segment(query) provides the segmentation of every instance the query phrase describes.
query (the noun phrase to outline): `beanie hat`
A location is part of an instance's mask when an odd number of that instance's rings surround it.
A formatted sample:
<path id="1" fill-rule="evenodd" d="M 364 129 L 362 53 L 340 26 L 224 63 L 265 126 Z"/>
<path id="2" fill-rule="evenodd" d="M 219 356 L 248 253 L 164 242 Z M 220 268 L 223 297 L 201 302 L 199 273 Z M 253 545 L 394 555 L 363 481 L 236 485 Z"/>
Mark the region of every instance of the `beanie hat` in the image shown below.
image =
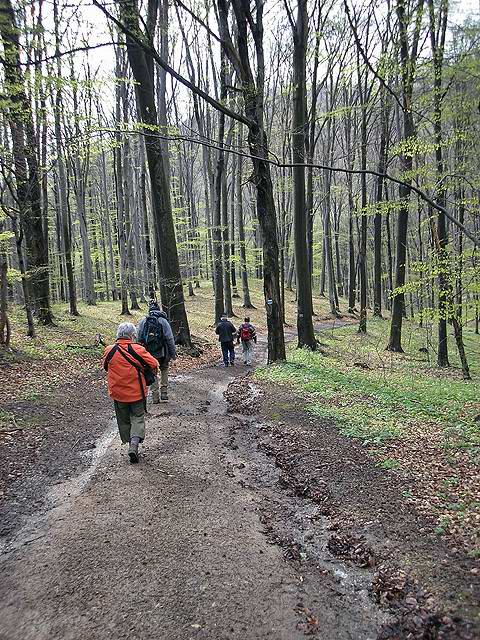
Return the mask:
<path id="1" fill-rule="evenodd" d="M 155 310 L 159 311 L 160 309 L 159 305 L 157 301 L 153 299 L 152 298 L 149 302 L 149 311 L 153 311 Z"/>

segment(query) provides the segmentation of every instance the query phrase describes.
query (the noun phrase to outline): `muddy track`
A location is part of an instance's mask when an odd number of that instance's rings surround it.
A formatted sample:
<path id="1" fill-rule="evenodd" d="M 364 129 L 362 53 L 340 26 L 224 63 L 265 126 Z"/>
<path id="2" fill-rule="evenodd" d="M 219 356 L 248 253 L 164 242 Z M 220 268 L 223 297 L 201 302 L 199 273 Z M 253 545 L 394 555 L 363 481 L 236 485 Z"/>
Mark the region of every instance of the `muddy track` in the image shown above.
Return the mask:
<path id="1" fill-rule="evenodd" d="M 315 421 L 303 410 L 302 400 L 284 388 L 257 383 L 250 376 L 234 381 L 227 390 L 230 411 L 237 419 L 228 442 L 234 456 L 244 461 L 234 466 L 241 484 L 266 495 L 261 518 L 270 539 L 284 549 L 284 555 L 301 573 L 306 584 L 314 585 L 309 598 L 311 612 L 328 612 L 329 598 L 323 603 L 321 598 L 330 590 L 341 597 L 342 611 L 354 612 L 357 620 L 384 620 L 374 637 L 380 640 L 476 639 L 478 627 L 472 622 L 479 610 L 470 570 L 474 562 L 456 563 L 450 560 L 442 542 L 420 533 L 423 522 L 400 498 L 401 488 L 394 487 L 376 467 L 359 445 L 339 435 L 333 425 Z M 311 631 L 322 631 L 321 619 L 312 613 Z M 366 637 L 367 630 L 358 625 L 358 638 Z"/>
<path id="2" fill-rule="evenodd" d="M 106 414 L 104 430 L 92 449 L 82 453 L 83 466 L 49 490 L 41 508 L 25 517 L 23 525 L 0 540 L 0 640 L 76 640 L 81 638 L 167 640 L 201 639 L 222 640 L 293 640 L 311 635 L 327 640 L 373 640 L 377 638 L 408 638 L 402 630 L 395 632 L 396 619 L 390 608 L 377 601 L 371 589 L 376 571 L 363 554 L 364 562 L 351 562 L 331 547 L 332 525 L 319 487 L 315 497 L 292 487 L 277 458 L 259 445 L 264 427 L 256 416 L 247 370 L 241 365 L 230 368 L 211 366 L 172 378 L 169 403 L 152 407 L 141 464 L 129 466 L 112 422 Z M 234 381 L 235 406 L 229 414 L 224 393 Z M 259 345 L 259 358 L 264 354 L 264 343 Z M 337 546 L 346 544 L 340 535 Z"/>
<path id="3" fill-rule="evenodd" d="M 141 464 L 130 467 L 110 422 L 90 453 L 87 469 L 58 484 L 48 493 L 44 508 L 28 517 L 24 526 L 3 541 L 0 564 L 1 640 L 26 640 L 94 638 L 176 639 L 182 638 L 243 639 L 270 638 L 292 640 L 322 629 L 325 639 L 374 638 L 385 617 L 359 592 L 346 596 L 338 577 L 311 583 L 289 558 L 293 552 L 286 543 L 277 544 L 268 533 L 268 504 L 293 515 L 301 529 L 313 514 L 301 512 L 277 486 L 276 472 L 266 457 L 255 451 L 232 452 L 230 440 L 239 420 L 228 415 L 223 393 L 235 376 L 244 375 L 243 365 L 226 370 L 218 365 L 172 379 L 171 402 L 152 408 Z M 271 479 L 262 487 L 250 486 L 249 473 L 255 467 L 255 475 Z"/>

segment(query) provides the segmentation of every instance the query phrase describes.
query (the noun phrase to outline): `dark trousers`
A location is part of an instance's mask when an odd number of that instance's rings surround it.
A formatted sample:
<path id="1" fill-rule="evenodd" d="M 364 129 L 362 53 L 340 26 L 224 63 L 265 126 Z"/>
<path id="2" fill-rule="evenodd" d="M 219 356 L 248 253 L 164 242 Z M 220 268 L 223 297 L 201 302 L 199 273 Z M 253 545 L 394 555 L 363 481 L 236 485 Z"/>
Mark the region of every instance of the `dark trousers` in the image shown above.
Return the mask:
<path id="1" fill-rule="evenodd" d="M 122 443 L 128 443 L 133 436 L 137 436 L 141 443 L 145 436 L 145 412 L 143 400 L 130 403 L 119 402 L 115 400 L 114 404 L 117 422 L 118 427 Z"/>
<path id="2" fill-rule="evenodd" d="M 224 363 L 227 367 L 229 363 L 233 363 L 235 359 L 235 353 L 233 340 L 228 342 L 221 342 L 221 346 Z"/>

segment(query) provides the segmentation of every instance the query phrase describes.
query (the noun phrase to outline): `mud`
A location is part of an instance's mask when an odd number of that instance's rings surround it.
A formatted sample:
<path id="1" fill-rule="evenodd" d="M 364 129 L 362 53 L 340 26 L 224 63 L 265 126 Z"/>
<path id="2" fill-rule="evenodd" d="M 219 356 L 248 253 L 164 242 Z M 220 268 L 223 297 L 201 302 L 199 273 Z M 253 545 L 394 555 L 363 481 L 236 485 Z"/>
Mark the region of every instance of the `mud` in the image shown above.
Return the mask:
<path id="1" fill-rule="evenodd" d="M 36 450 L 36 463 L 29 468 L 28 483 L 18 480 L 3 501 L 1 515 L 11 512 L 0 541 L 0 640 L 76 640 L 81 638 L 167 640 L 207 639 L 212 640 L 293 640 L 311 635 L 327 640 L 357 640 L 465 637 L 462 627 L 436 615 L 427 605 L 428 594 L 400 576 L 396 589 L 389 583 L 393 571 L 380 571 L 373 537 L 353 530 L 337 519 L 335 493 L 310 469 L 302 475 L 294 432 L 281 437 L 266 419 L 267 402 L 263 391 L 256 390 L 247 369 L 241 365 L 230 368 L 212 366 L 172 376 L 168 402 L 151 407 L 140 464 L 131 466 L 114 430 L 111 406 L 94 394 L 98 403 L 90 406 L 98 437 L 89 440 L 87 405 L 93 401 L 84 393 L 85 414 L 69 421 L 56 434 L 58 445 L 56 461 L 48 444 L 56 431 L 45 429 L 45 445 Z M 50 484 L 44 471 L 51 465 L 56 471 Z M 399 591 L 402 595 L 392 601 L 385 595 Z M 303 428 L 296 414 L 294 427 Z"/>
<path id="2" fill-rule="evenodd" d="M 324 528 L 317 510 L 306 510 L 281 490 L 276 465 L 255 448 L 232 450 L 229 442 L 240 421 L 228 413 L 223 393 L 235 376 L 243 376 L 243 366 L 232 368 L 212 367 L 172 378 L 169 403 L 152 407 L 141 463 L 131 467 L 105 413 L 106 428 L 94 448 L 82 456 L 82 465 L 89 455 L 88 465 L 48 493 L 42 508 L 3 540 L 0 570 L 1 638 L 7 640 L 101 638 L 184 638 L 239 639 L 270 638 L 291 640 L 315 633 L 332 640 L 375 638 L 386 616 L 368 596 L 362 583 L 338 562 L 321 570 L 314 579 L 301 564 L 303 551 L 290 543 L 300 530 L 308 538 L 310 529 Z M 274 517 L 276 534 L 272 533 L 270 516 Z"/>
<path id="3" fill-rule="evenodd" d="M 398 480 L 378 469 L 359 444 L 341 436 L 333 424 L 312 417 L 303 410 L 303 399 L 286 389 L 245 379 L 233 383 L 227 391 L 232 413 L 246 413 L 230 442 L 233 448 L 255 449 L 271 460 L 278 470 L 278 484 L 290 498 L 300 501 L 287 518 L 280 517 L 284 532 L 303 509 L 316 509 L 322 527 L 310 532 L 304 522 L 300 529 L 293 529 L 289 539 L 278 533 L 278 509 L 268 517 L 270 534 L 276 539 L 290 547 L 289 555 L 293 561 L 315 559 L 319 568 L 323 561 L 342 560 L 346 565 L 331 567 L 333 575 L 347 575 L 347 583 L 352 583 L 352 571 L 354 567 L 367 569 L 363 583 L 371 599 L 380 604 L 392 619 L 381 627 L 378 638 L 478 638 L 478 579 L 470 572 L 475 563 L 472 559 L 454 560 L 438 537 L 428 534 L 428 523 L 401 499 L 402 485 Z"/>

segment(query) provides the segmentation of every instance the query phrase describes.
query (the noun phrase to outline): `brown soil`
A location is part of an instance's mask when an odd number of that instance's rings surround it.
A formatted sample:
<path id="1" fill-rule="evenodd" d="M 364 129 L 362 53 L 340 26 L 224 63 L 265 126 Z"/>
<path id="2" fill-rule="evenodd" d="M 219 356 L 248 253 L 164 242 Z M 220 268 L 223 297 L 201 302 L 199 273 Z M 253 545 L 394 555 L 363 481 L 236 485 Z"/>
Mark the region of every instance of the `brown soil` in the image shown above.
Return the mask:
<path id="1" fill-rule="evenodd" d="M 386 472 L 378 470 L 357 443 L 339 436 L 334 425 L 314 420 L 303 412 L 302 399 L 278 387 L 255 388 L 246 367 L 206 366 L 184 372 L 180 361 L 171 382 L 169 403 L 152 407 L 140 464 L 130 466 L 118 440 L 102 376 L 93 366 L 73 381 L 58 382 L 55 389 L 32 400 L 7 399 L 3 409 L 23 418 L 19 431 L 7 435 L 0 446 L 0 461 L 4 493 L 0 498 L 0 640 L 158 639 L 167 640 L 295 640 L 311 634 L 326 640 L 474 639 L 475 629 L 463 621 L 474 615 L 473 575 L 465 558 L 450 558 L 439 542 L 423 532 L 425 521 L 401 500 L 402 485 Z M 282 417 L 272 422 L 272 412 Z"/>
<path id="2" fill-rule="evenodd" d="M 398 473 L 377 468 L 365 449 L 356 441 L 340 435 L 334 424 L 313 417 L 304 411 L 305 399 L 283 387 L 255 382 L 253 393 L 251 380 L 243 379 L 228 391 L 233 411 L 256 415 L 255 422 L 245 422 L 241 438 L 254 438 L 257 448 L 273 459 L 280 472 L 280 482 L 285 490 L 319 506 L 323 515 L 328 519 L 331 533 L 326 543 L 331 554 L 354 565 L 374 567 L 376 574 L 373 584 L 373 593 L 384 604 L 388 604 L 397 610 L 395 623 L 386 626 L 380 638 L 453 638 L 474 637 L 480 630 L 478 563 L 458 550 L 451 551 L 433 531 L 432 523 L 401 494 L 408 488 Z"/>

